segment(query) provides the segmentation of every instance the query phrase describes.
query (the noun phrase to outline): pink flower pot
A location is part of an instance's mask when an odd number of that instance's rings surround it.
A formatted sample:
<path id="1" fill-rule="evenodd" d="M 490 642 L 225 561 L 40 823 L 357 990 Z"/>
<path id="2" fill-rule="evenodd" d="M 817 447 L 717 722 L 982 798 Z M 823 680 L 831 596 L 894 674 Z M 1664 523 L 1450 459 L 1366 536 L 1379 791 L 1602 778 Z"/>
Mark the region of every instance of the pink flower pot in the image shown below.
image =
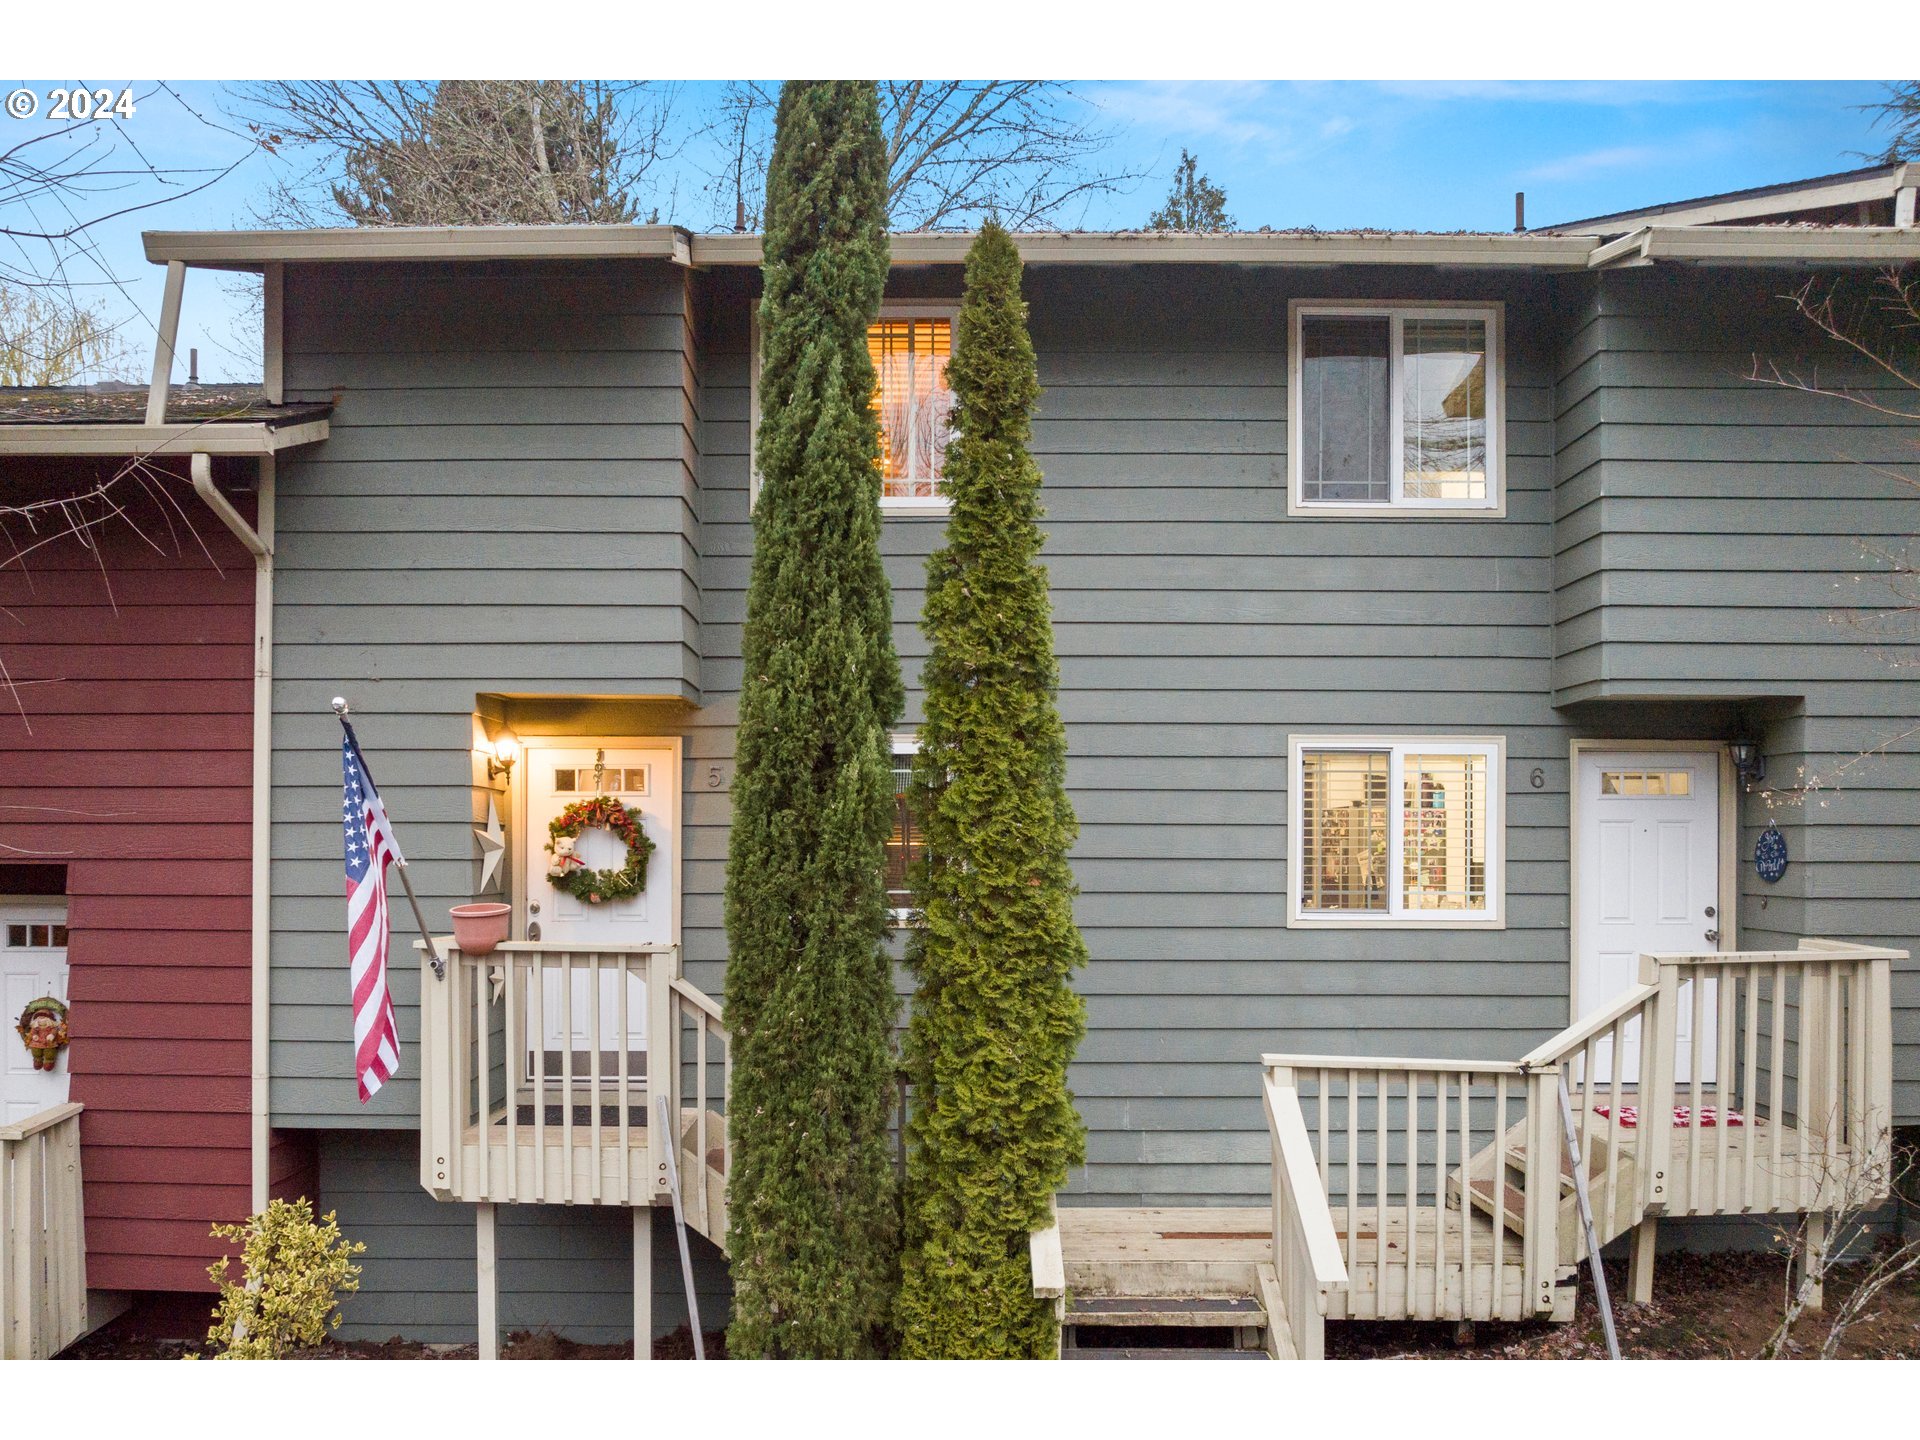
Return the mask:
<path id="1" fill-rule="evenodd" d="M 511 906 L 497 901 L 453 906 L 450 911 L 456 944 L 463 954 L 477 956 L 491 953 L 509 934 Z"/>

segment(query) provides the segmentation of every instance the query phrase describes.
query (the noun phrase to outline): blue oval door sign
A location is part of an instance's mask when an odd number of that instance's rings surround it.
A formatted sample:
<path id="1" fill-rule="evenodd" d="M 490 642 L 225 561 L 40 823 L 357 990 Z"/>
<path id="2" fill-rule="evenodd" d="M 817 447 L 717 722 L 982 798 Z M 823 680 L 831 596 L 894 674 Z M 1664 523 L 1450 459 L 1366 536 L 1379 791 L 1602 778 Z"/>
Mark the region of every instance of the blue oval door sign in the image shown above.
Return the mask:
<path id="1" fill-rule="evenodd" d="M 1785 837 L 1771 820 L 1757 840 L 1754 861 L 1757 872 L 1762 880 L 1771 883 L 1779 881 L 1788 867 L 1788 851 Z"/>

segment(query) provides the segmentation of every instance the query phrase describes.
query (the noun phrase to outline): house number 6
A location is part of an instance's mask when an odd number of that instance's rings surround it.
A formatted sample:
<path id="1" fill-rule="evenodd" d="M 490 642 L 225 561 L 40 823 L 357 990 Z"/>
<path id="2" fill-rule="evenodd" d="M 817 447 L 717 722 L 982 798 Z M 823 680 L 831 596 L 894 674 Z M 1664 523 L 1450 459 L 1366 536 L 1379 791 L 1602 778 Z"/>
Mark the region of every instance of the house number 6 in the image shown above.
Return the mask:
<path id="1" fill-rule="evenodd" d="M 1545 781 L 1544 768 L 1535 766 L 1530 773 L 1529 782 L 1532 788 L 1537 790 L 1543 788 Z"/>

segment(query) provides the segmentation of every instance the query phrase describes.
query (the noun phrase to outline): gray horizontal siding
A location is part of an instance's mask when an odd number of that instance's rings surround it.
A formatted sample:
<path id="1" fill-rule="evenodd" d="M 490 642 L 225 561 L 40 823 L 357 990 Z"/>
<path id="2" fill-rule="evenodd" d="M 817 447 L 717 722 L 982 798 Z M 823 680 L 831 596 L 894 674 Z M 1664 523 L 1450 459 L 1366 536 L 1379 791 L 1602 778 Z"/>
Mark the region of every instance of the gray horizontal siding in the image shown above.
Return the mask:
<path id="1" fill-rule="evenodd" d="M 1270 1184 L 1257 1056 L 1276 1047 L 1513 1057 L 1567 1020 L 1565 781 L 1569 724 L 1551 708 L 1553 365 L 1528 331 L 1541 296 L 1524 285 L 1472 293 L 1509 300 L 1509 516 L 1503 520 L 1296 521 L 1286 518 L 1286 299 L 1303 291 L 1276 273 L 1179 274 L 1176 303 L 1137 304 L 1144 287 L 1100 273 L 1046 268 L 1026 277 L 1043 387 L 1033 446 L 1046 475 L 1047 550 L 1070 753 L 1068 783 L 1083 829 L 1073 857 L 1091 963 L 1075 982 L 1088 1001 L 1088 1031 L 1072 1075 L 1090 1131 L 1088 1164 L 1069 1189 L 1082 1202 L 1259 1204 Z M 1330 729 L 1495 731 L 1509 740 L 1509 929 L 1495 932 L 1302 931 L 1285 927 L 1289 733 Z M 726 759 L 751 532 L 746 513 L 746 294 L 716 277 L 705 349 L 702 457 L 705 712 L 689 750 Z M 724 800 L 688 796 L 684 917 L 689 958 L 705 985 L 723 978 Z M 943 539 L 938 521 L 888 520 L 883 535 L 911 716 L 917 720 L 923 560 Z M 1527 788 L 1536 764 L 1547 788 Z"/>
<path id="2" fill-rule="evenodd" d="M 323 1133 L 319 1138 L 319 1210 L 335 1210 L 343 1235 L 366 1245 L 358 1291 L 342 1302 L 342 1339 L 379 1342 L 396 1336 L 425 1343 L 469 1344 L 477 1337 L 477 1309 L 474 1206 L 436 1203 L 418 1184 L 418 1145 L 412 1134 L 377 1135 L 356 1131 Z M 585 1343 L 618 1343 L 633 1338 L 632 1225 L 627 1210 L 612 1207 L 500 1206 L 497 1213 L 499 1316 L 502 1331 L 549 1332 Z M 688 1312 L 670 1210 L 656 1210 L 652 1227 L 654 1336 L 663 1336 L 686 1324 Z M 700 1235 L 688 1236 L 704 1330 L 724 1329 L 731 1295 L 723 1256 Z"/>
<path id="3" fill-rule="evenodd" d="M 693 346 L 684 275 L 667 264 L 290 267 L 285 288 L 288 393 L 334 400 L 330 439 L 282 458 L 278 476 L 274 713 L 272 1110 L 276 1124 L 407 1129 L 417 1123 L 417 981 L 408 950 L 415 927 L 396 909 L 394 986 L 403 1046 L 402 1074 L 365 1108 L 355 1098 L 340 907 L 338 730 L 327 707 L 331 695 L 347 694 L 430 916 L 472 896 L 476 775 L 471 753 L 475 708 L 490 692 L 698 697 L 701 680 Z"/>
<path id="4" fill-rule="evenodd" d="M 1719 696 L 1749 701 L 1739 725 L 1762 735 L 1771 785 L 1813 794 L 1742 800 L 1738 930 L 1743 947 L 1791 946 L 1808 933 L 1916 948 L 1920 930 L 1920 773 L 1911 729 L 1919 720 L 1911 629 L 1887 633 L 1869 617 L 1890 602 L 1874 553 L 1905 550 L 1920 509 L 1912 490 L 1871 466 L 1910 464 L 1920 425 L 1838 400 L 1755 383 L 1749 376 L 1771 364 L 1893 401 L 1899 384 L 1827 343 L 1781 299 L 1804 280 L 1744 272 L 1711 278 L 1654 269 L 1582 282 L 1559 358 L 1555 605 L 1555 694 L 1564 704 L 1623 695 Z M 1920 972 L 1907 965 L 1895 976 L 1896 1117 L 1920 1120 Z M 1770 818 L 1784 832 L 1794 862 L 1778 884 L 1759 881 L 1747 857 Z"/>

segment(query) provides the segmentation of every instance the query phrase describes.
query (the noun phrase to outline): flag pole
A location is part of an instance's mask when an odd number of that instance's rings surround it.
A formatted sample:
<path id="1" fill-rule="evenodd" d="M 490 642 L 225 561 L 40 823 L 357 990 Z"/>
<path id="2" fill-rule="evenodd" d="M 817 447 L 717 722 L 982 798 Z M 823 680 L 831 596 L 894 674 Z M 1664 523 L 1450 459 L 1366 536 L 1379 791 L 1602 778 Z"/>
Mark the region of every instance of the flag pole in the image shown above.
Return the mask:
<path id="1" fill-rule="evenodd" d="M 437 979 L 445 980 L 445 964 L 438 952 L 425 916 L 407 872 L 408 868 L 404 857 L 396 857 L 395 864 L 405 892 L 410 903 L 432 967 Z M 344 725 L 350 712 L 350 706 L 344 697 L 334 697 L 330 706 Z"/>

